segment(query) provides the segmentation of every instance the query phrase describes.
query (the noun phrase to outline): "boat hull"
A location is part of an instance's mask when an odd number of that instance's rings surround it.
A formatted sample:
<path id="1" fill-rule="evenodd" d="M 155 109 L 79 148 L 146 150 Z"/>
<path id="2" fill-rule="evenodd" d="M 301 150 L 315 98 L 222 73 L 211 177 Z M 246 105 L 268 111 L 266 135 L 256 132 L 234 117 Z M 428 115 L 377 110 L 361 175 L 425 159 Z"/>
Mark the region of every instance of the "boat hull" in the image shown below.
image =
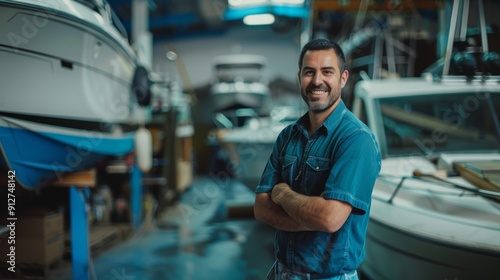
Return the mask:
<path id="1" fill-rule="evenodd" d="M 16 172 L 16 180 L 22 186 L 28 189 L 33 189 L 50 183 L 61 178 L 64 174 L 85 169 L 110 156 L 126 155 L 134 149 L 134 132 L 125 133 L 107 132 L 95 130 L 83 130 L 54 126 L 4 117 L 0 117 L 0 149 L 4 159 L 3 167 Z"/>
<path id="2" fill-rule="evenodd" d="M 361 271 L 371 279 L 376 280 L 387 280 L 406 279 L 410 280 L 433 279 L 481 279 L 488 280 L 498 279 L 498 264 L 500 260 L 500 253 L 496 252 L 476 250 L 457 246 L 449 243 L 441 242 L 429 238 L 396 228 L 372 217 L 369 226 L 366 247 L 366 258 L 361 267 Z"/>
<path id="3" fill-rule="evenodd" d="M 374 188 L 365 250 L 366 258 L 359 269 L 372 280 L 425 279 L 497 279 L 500 259 L 500 204 L 494 199 L 477 195 L 474 191 L 480 190 L 458 176 L 443 179 L 463 187 L 458 188 L 440 181 L 433 181 L 411 176 L 388 175 L 401 169 L 401 158 L 384 159 L 382 174 L 377 180 Z M 442 154 L 441 159 L 455 157 L 459 161 L 463 161 L 467 156 L 485 160 L 489 158 L 494 160 L 499 158 L 499 154 L 468 154 L 464 156 L 459 154 L 449 155 Z M 432 164 L 424 158 L 413 158 L 413 169 L 431 170 Z"/>

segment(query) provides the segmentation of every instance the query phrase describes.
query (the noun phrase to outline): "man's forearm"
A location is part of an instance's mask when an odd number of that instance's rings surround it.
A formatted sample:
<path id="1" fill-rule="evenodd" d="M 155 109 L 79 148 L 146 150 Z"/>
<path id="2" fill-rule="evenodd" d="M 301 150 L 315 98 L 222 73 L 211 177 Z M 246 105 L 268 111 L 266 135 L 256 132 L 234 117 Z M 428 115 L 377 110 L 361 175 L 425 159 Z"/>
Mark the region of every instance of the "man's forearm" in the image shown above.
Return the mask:
<path id="1" fill-rule="evenodd" d="M 321 203 L 323 202 L 321 197 L 309 197 L 292 192 L 289 192 L 285 194 L 284 198 L 280 206 L 286 214 L 299 223 L 301 223 L 317 230 L 326 231 L 323 227 L 318 224 L 317 220 L 315 219 L 325 213 L 315 213 L 315 210 L 317 203 Z"/>
<path id="2" fill-rule="evenodd" d="M 283 183 L 281 183 L 274 186 L 271 199 L 286 212 L 288 216 L 289 216 L 298 223 L 312 230 L 331 232 L 337 231 L 344 223 L 351 211 L 352 207 L 348 204 L 344 202 L 333 200 L 326 200 L 320 196 L 306 196 L 293 191 L 289 186 Z"/>
<path id="3" fill-rule="evenodd" d="M 308 231 L 311 230 L 302 225 L 289 216 L 283 209 L 282 207 L 274 203 L 271 198 L 270 194 L 265 193 L 263 194 L 257 194 L 254 210 L 256 219 L 260 220 L 279 230 L 292 232 L 297 231 Z"/>

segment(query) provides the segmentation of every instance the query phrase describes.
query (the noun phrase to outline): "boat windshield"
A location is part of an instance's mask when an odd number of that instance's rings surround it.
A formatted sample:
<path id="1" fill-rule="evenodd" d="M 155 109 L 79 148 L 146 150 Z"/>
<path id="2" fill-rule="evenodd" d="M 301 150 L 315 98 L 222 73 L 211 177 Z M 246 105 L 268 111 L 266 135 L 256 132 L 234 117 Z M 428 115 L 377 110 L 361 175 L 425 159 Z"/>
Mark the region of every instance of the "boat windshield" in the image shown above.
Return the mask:
<path id="1" fill-rule="evenodd" d="M 380 106 L 387 145 L 387 152 L 389 156 L 405 155 L 419 153 L 430 155 L 442 152 L 500 150 L 500 93 L 461 93 L 459 94 L 442 94 L 384 98 L 380 100 Z"/>

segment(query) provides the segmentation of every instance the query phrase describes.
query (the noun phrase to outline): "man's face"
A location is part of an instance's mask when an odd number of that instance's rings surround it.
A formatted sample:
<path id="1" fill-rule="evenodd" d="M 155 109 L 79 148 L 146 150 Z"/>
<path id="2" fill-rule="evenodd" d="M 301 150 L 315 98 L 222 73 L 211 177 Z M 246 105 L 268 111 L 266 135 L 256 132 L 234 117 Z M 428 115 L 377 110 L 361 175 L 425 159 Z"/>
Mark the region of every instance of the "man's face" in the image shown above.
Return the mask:
<path id="1" fill-rule="evenodd" d="M 335 102 L 340 98 L 342 88 L 344 87 L 348 77 L 348 71 L 340 72 L 337 55 L 332 48 L 327 50 L 321 50 L 307 51 L 303 58 L 303 65 L 298 74 L 301 90 L 302 97 L 307 104 L 310 110 L 314 112 L 322 112 L 330 109 Z"/>

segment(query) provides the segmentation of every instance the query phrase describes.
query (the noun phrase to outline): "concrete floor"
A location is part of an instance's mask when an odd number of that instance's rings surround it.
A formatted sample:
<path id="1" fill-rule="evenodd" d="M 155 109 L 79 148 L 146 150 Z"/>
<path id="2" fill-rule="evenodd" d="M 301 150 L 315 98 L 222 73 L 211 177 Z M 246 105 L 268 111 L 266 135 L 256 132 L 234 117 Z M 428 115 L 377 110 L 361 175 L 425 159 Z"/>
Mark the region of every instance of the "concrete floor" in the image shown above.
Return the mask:
<path id="1" fill-rule="evenodd" d="M 136 280 L 163 279 L 194 279 L 198 280 L 209 279 L 248 279 L 264 279 L 274 260 L 273 251 L 274 230 L 270 227 L 254 220 L 248 207 L 238 207 L 244 205 L 248 206 L 253 203 L 254 193 L 246 186 L 236 180 L 212 180 L 209 176 L 196 179 L 192 186 L 184 193 L 176 204 L 168 207 L 151 225 L 136 232 L 133 237 L 95 256 L 91 262 L 92 279 Z M 49 279 L 72 279 L 70 265 L 51 271 Z"/>

